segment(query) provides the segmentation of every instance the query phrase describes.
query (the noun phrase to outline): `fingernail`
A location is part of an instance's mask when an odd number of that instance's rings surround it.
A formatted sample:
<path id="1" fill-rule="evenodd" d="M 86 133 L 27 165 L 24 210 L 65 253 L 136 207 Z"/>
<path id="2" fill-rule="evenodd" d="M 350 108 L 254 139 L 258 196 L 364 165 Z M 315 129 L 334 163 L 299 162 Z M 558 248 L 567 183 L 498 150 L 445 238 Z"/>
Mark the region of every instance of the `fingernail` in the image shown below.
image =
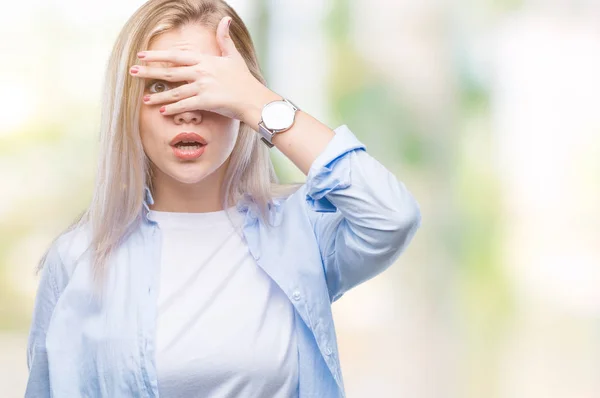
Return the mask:
<path id="1" fill-rule="evenodd" d="M 135 74 L 137 74 L 139 70 L 139 67 L 135 66 L 130 69 L 130 73 Z"/>
<path id="2" fill-rule="evenodd" d="M 147 55 L 143 52 L 138 52 L 137 55 L 138 58 L 143 58 Z"/>
<path id="3" fill-rule="evenodd" d="M 230 27 L 232 20 L 233 19 L 229 19 L 227 25 L 228 29 Z"/>
<path id="4" fill-rule="evenodd" d="M 150 95 L 147 95 L 143 97 L 143 101 L 146 102 L 150 100 Z"/>
<path id="5" fill-rule="evenodd" d="M 164 113 L 166 109 L 165 110 L 165 106 L 164 106 L 162 107 L 161 107 L 159 111 L 161 112 L 159 113 Z"/>

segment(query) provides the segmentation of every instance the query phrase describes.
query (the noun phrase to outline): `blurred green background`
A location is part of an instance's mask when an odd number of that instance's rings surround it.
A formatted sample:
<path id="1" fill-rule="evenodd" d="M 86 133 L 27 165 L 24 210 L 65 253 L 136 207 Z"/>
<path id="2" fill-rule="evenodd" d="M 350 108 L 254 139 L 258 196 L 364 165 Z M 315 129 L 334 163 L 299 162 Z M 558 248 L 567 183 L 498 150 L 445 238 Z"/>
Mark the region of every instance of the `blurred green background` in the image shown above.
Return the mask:
<path id="1" fill-rule="evenodd" d="M 269 86 L 333 128 L 346 123 L 369 151 L 405 183 L 421 204 L 423 225 L 409 248 L 389 270 L 348 293 L 333 306 L 347 397 L 465 397 L 584 398 L 600 396 L 600 211 L 600 23 L 600 3 L 593 1 L 462 0 L 458 1 L 358 0 L 301 1 L 234 0 L 230 2 L 245 21 L 253 36 Z M 1 49 L 0 152 L 0 385 L 3 397 L 22 397 L 27 376 L 26 341 L 37 282 L 33 269 L 51 240 L 88 205 L 95 176 L 102 81 L 108 54 L 122 24 L 144 1 L 128 0 L 93 2 L 35 0 L 12 3 L 11 11 L 0 14 Z M 283 182 L 304 181 L 304 175 L 275 148 L 272 157 Z"/>

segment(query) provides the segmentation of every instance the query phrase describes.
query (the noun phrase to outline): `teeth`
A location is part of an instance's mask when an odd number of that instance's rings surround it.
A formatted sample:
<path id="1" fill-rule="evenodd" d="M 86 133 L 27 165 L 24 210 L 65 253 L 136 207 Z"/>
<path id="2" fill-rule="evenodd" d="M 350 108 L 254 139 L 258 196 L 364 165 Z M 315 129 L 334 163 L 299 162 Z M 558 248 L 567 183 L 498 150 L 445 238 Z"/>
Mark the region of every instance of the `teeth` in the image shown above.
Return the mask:
<path id="1" fill-rule="evenodd" d="M 196 144 L 194 145 L 178 145 L 178 148 L 183 150 L 184 151 L 193 151 L 198 149 L 202 146 L 197 144 Z"/>

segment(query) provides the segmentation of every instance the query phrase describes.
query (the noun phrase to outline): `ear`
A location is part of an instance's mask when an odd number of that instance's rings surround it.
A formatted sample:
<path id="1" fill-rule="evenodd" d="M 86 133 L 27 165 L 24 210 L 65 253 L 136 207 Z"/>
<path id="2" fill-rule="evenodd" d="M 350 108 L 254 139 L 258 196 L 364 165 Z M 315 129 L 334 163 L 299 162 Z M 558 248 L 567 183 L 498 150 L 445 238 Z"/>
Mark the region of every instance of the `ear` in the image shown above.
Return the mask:
<path id="1" fill-rule="evenodd" d="M 230 56 L 236 54 L 237 50 L 233 41 L 230 36 L 229 28 L 232 18 L 230 17 L 224 17 L 219 23 L 218 27 L 217 25 L 216 38 L 217 42 L 221 50 L 221 56 Z"/>

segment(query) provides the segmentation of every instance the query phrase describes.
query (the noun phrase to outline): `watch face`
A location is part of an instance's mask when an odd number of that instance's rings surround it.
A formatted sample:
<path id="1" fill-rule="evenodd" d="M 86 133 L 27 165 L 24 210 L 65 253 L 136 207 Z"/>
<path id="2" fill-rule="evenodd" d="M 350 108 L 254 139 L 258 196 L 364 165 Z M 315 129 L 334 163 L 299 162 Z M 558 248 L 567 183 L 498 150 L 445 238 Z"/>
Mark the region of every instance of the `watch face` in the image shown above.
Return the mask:
<path id="1" fill-rule="evenodd" d="M 289 104 L 284 101 L 275 101 L 266 105 L 263 110 L 262 113 L 263 122 L 267 128 L 275 130 L 285 129 L 293 124 L 295 111 Z"/>

